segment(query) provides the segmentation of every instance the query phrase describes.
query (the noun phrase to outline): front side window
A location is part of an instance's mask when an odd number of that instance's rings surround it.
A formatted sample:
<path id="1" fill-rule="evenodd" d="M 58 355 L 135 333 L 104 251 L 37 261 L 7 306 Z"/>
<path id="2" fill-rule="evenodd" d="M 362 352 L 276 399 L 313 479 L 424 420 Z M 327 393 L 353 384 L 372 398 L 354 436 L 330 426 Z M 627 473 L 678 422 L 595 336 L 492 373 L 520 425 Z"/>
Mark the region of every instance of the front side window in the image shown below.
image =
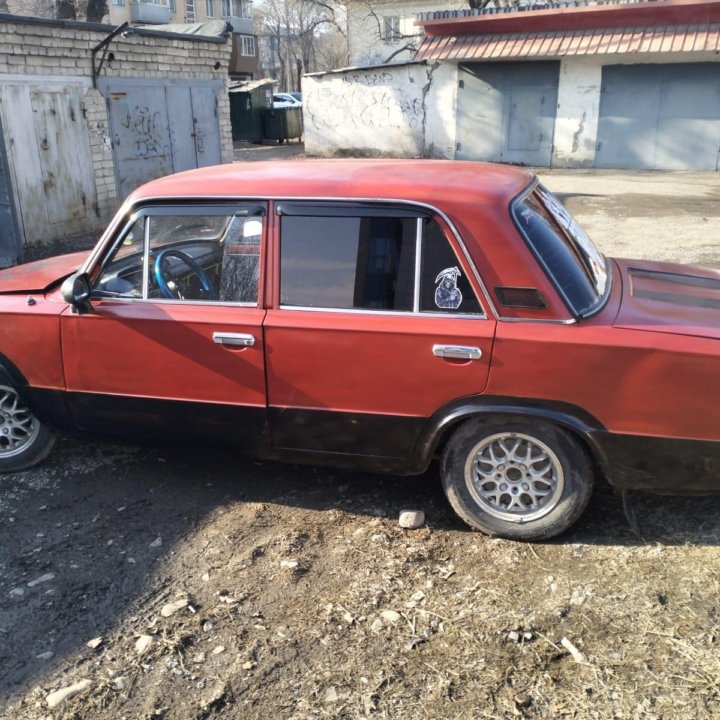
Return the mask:
<path id="1" fill-rule="evenodd" d="M 573 312 L 578 317 L 588 314 L 598 307 L 609 287 L 609 280 L 606 260 L 589 238 L 563 206 L 551 193 L 539 186 L 514 205 L 513 213 L 522 233 Z"/>
<path id="2" fill-rule="evenodd" d="M 251 215 L 247 211 L 231 212 L 184 208 L 164 211 L 153 210 L 139 216 L 120 237 L 104 266 L 94 291 L 94 296 L 198 302 L 257 303 L 262 217 Z"/>
<path id="3" fill-rule="evenodd" d="M 335 216 L 319 213 L 303 215 L 301 209 L 295 213 L 283 216 L 281 222 L 281 306 L 292 307 L 380 311 L 483 314 L 478 301 L 452 248 L 437 221 L 429 217 L 402 217 L 402 211 L 356 214 L 349 213 Z"/>

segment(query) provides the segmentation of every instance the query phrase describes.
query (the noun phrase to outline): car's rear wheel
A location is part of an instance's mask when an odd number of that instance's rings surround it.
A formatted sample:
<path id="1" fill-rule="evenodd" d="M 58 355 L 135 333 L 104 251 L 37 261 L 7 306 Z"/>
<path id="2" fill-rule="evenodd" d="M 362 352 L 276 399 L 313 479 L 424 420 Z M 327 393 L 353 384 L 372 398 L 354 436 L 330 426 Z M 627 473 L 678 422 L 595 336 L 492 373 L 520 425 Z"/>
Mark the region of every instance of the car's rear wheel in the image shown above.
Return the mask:
<path id="1" fill-rule="evenodd" d="M 43 460 L 49 453 L 54 443 L 54 436 L 33 414 L 13 387 L 0 381 L 0 472 L 11 472 L 28 468 Z"/>
<path id="2" fill-rule="evenodd" d="M 490 535 L 520 540 L 536 540 L 547 539 L 562 533 L 580 517 L 590 499 L 593 483 L 593 470 L 589 457 L 575 439 L 565 431 L 549 423 L 519 419 L 510 419 L 501 421 L 477 419 L 464 423 L 451 437 L 443 453 L 441 470 L 444 489 L 450 503 L 459 516 L 471 526 Z"/>

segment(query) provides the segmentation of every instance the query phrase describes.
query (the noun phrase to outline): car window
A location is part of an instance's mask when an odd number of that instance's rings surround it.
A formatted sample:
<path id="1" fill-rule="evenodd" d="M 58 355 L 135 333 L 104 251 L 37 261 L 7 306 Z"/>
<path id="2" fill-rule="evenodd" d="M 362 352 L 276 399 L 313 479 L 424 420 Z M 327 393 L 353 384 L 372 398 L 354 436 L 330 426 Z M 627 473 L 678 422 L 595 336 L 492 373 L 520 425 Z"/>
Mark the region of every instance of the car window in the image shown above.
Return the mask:
<path id="1" fill-rule="evenodd" d="M 424 222 L 420 280 L 420 310 L 427 312 L 443 312 L 481 314 L 482 310 L 454 252 L 438 223 L 433 219 Z"/>
<path id="2" fill-rule="evenodd" d="M 105 296 L 199 302 L 224 302 L 256 304 L 257 299 L 262 218 L 227 212 L 214 212 L 199 208 L 196 212 L 153 212 L 136 220 L 119 239 L 103 269 L 94 291 L 94 295 Z"/>
<path id="3" fill-rule="evenodd" d="M 562 230 L 556 219 L 541 201 L 541 197 L 533 191 L 514 206 L 515 218 L 528 242 L 575 314 L 581 315 L 597 304 L 602 294 L 594 276 L 581 251 Z M 605 282 L 603 278 L 601 290 L 605 290 Z"/>
<path id="4" fill-rule="evenodd" d="M 281 228 L 281 303 L 285 305 L 346 309 L 403 310 L 408 311 L 413 309 L 413 280 L 414 276 L 416 221 L 408 218 L 364 217 L 294 217 L 283 217 Z"/>
<path id="5" fill-rule="evenodd" d="M 454 252 L 438 223 L 430 217 L 402 217 L 386 213 L 379 216 L 346 215 L 334 216 L 293 214 L 281 217 L 280 283 L 281 305 L 294 307 L 405 312 L 461 313 L 482 314 L 482 310 Z M 415 273 L 418 261 L 420 272 Z"/>

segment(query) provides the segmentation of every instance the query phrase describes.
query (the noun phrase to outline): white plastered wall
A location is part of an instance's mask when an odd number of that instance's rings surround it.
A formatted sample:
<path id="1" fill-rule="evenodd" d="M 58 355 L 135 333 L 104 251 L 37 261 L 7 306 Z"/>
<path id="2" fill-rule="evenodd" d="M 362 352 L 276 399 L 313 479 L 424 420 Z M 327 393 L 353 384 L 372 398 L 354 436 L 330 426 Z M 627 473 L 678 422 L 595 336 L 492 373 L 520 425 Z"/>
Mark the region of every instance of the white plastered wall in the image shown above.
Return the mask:
<path id="1" fill-rule="evenodd" d="M 595 157 L 595 149 L 597 136 L 602 79 L 602 60 L 597 57 L 562 58 L 560 68 L 556 119 L 555 123 L 552 164 L 559 167 L 588 167 L 593 165 Z"/>
<path id="2" fill-rule="evenodd" d="M 404 157 L 450 157 L 454 149 L 456 64 L 414 63 L 351 70 L 303 77 L 304 125 L 306 150 L 309 154 L 322 156 L 353 155 Z"/>

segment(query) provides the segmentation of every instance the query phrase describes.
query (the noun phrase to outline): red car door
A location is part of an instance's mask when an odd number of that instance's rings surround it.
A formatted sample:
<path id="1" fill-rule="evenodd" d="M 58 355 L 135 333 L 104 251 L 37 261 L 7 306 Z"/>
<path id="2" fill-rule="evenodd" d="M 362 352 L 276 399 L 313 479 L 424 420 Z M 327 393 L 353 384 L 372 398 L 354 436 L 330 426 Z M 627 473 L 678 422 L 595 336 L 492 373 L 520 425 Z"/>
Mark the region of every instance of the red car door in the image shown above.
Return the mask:
<path id="1" fill-rule="evenodd" d="M 410 206 L 283 203 L 277 205 L 279 249 L 275 262 L 274 302 L 265 319 L 269 412 L 272 441 L 274 448 L 398 458 L 409 457 L 424 423 L 435 411 L 456 399 L 482 393 L 486 387 L 496 324 L 479 302 L 479 285 L 471 265 L 447 225 L 424 210 Z"/>
<path id="2" fill-rule="evenodd" d="M 263 441 L 266 425 L 266 395 L 262 325 L 265 313 L 259 302 L 262 242 L 264 221 L 259 208 L 238 206 L 196 207 L 184 205 L 141 209 L 120 233 L 101 262 L 94 287 L 91 313 L 77 314 L 67 309 L 61 318 L 62 348 L 68 397 L 76 424 L 83 429 L 109 434 L 195 437 L 216 436 L 251 446 Z"/>

